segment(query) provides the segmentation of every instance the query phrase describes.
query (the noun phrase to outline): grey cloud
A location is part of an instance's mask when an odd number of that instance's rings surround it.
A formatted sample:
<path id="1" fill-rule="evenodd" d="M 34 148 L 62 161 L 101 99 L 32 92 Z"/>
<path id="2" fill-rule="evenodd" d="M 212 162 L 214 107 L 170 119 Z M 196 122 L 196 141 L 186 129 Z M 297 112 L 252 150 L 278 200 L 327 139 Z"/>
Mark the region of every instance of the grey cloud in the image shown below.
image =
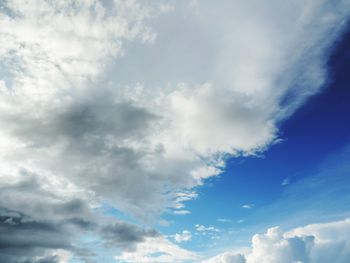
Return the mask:
<path id="1" fill-rule="evenodd" d="M 155 237 L 161 235 L 153 229 L 145 229 L 139 226 L 121 221 L 114 222 L 111 220 L 104 222 L 94 222 L 88 221 L 83 218 L 70 218 L 59 220 L 36 220 L 20 212 L 1 207 L 0 212 L 0 261 L 9 263 L 36 262 L 59 262 L 59 256 L 54 254 L 57 249 L 68 251 L 77 257 L 86 260 L 86 262 L 93 262 L 95 255 L 87 250 L 90 248 L 79 247 L 72 244 L 76 242 L 76 238 L 83 233 L 88 233 L 93 234 L 101 238 L 102 245 L 103 243 L 106 247 L 132 251 L 138 243 L 144 242 L 146 237 Z M 49 253 L 53 254 L 53 257 L 40 258 Z"/>
<path id="2" fill-rule="evenodd" d="M 90 151 L 94 149 L 94 155 L 107 146 L 109 137 L 114 140 L 119 140 L 136 137 L 140 138 L 148 132 L 151 125 L 158 117 L 154 114 L 145 109 L 133 105 L 129 103 L 112 101 L 117 97 L 113 94 L 102 92 L 102 94 L 95 91 L 91 94 L 88 94 L 89 98 L 85 95 L 72 98 L 75 102 L 67 104 L 63 104 L 59 109 L 50 110 L 44 115 L 40 117 L 22 113 L 18 114 L 8 113 L 1 118 L 2 122 L 7 123 L 6 129 L 34 146 L 45 147 L 67 140 L 71 150 L 78 149 L 85 147 L 90 146 Z"/>
<path id="3" fill-rule="evenodd" d="M 135 244 L 145 241 L 145 237 L 155 237 L 161 235 L 153 229 L 143 229 L 138 226 L 123 222 L 117 222 L 111 225 L 107 225 L 101 228 L 101 235 L 106 241 L 108 246 L 113 246 L 122 247 L 126 249 L 132 250 Z"/>
<path id="4" fill-rule="evenodd" d="M 0 182 L 0 205 L 4 207 L 9 207 L 14 210 L 20 211 L 34 218 L 40 219 L 42 217 L 49 219 L 74 218 L 83 216 L 88 219 L 92 217 L 90 210 L 86 201 L 78 197 L 71 196 L 70 198 L 60 196 L 58 189 L 53 188 L 62 187 L 62 185 L 57 185 L 50 183 L 50 179 L 34 174 L 22 169 L 17 176 L 19 176 L 19 180 L 12 182 Z"/>
<path id="5" fill-rule="evenodd" d="M 67 110 L 61 117 L 56 124 L 58 128 L 62 129 L 63 134 L 77 138 L 87 135 L 105 135 L 109 134 L 120 138 L 127 137 L 131 137 L 144 132 L 149 126 L 152 120 L 156 119 L 156 116 L 145 109 L 140 108 L 127 103 L 114 103 L 108 98 L 109 94 L 104 96 L 94 97 L 90 102 L 74 105 Z"/>
<path id="6" fill-rule="evenodd" d="M 50 253 L 54 254 L 57 249 L 68 251 L 78 258 L 83 258 L 87 262 L 94 259 L 95 255 L 90 253 L 87 254 L 84 247 L 80 248 L 72 245 L 81 234 L 91 234 L 100 237 L 102 243 L 111 248 L 124 249 L 131 249 L 138 243 L 143 242 L 145 237 L 158 235 L 154 230 L 147 230 L 132 224 L 120 221 L 113 223 L 112 219 L 107 220 L 97 212 L 93 212 L 85 199 L 67 193 L 63 197 L 59 195 L 61 189 L 55 189 L 55 184 L 47 186 L 45 180 L 48 179 L 21 169 L 17 182 L 1 182 L 0 187 L 0 227 L 0 261 L 12 263 L 37 262 L 37 257 L 41 257 Z"/>
<path id="7" fill-rule="evenodd" d="M 31 255 L 32 257 L 41 256 L 44 252 L 57 249 L 72 249 L 71 238 L 71 234 L 68 233 L 64 226 L 57 223 L 58 222 L 41 221 L 37 221 L 19 212 L 9 210 L 5 208 L 1 208 L 0 213 L 0 262 L 26 262 L 22 259 Z"/>
<path id="8" fill-rule="evenodd" d="M 37 259 L 25 257 L 13 256 L 0 256 L 0 260 L 3 260 L 3 262 L 10 263 L 60 263 L 61 261 L 59 256 L 57 255 L 51 255 L 53 256 L 48 256 L 41 258 Z"/>
<path id="9" fill-rule="evenodd" d="M 59 256 L 55 255 L 51 256 L 49 256 L 38 260 L 34 262 L 37 263 L 59 263 L 60 261 L 60 260 Z"/>
<path id="10" fill-rule="evenodd" d="M 132 206 L 136 206 L 139 199 L 143 199 L 146 203 L 150 204 L 157 198 L 152 197 L 163 182 L 157 171 L 151 172 L 145 171 L 143 164 L 144 160 L 150 157 L 154 158 L 162 153 L 159 148 L 151 149 L 146 148 L 136 149 L 129 145 L 128 140 L 144 140 L 146 135 L 152 132 L 152 127 L 159 118 L 145 109 L 125 103 L 114 102 L 115 95 L 109 93 L 97 94 L 95 90 L 88 99 L 86 95 L 75 99 L 75 102 L 64 107 L 49 112 L 40 118 L 22 114 L 18 115 L 3 116 L 2 121 L 6 126 L 9 133 L 13 134 L 27 145 L 23 153 L 13 152 L 11 158 L 16 159 L 23 154 L 28 154 L 49 171 L 54 171 L 80 186 L 88 188 L 95 191 L 102 192 L 109 198 L 124 198 L 117 203 L 129 202 L 133 202 Z M 26 191 L 18 188 L 37 186 L 34 178 L 24 183 L 34 185 L 16 185 L 17 191 Z M 44 154 L 48 150 L 54 154 L 47 158 Z"/>
<path id="11" fill-rule="evenodd" d="M 161 117 L 140 106 L 135 106 L 131 103 L 119 102 L 115 92 L 99 92 L 95 88 L 81 95 L 75 93 L 73 103 L 63 104 L 64 107 L 50 109 L 41 116 L 33 116 L 29 114 L 9 114 L 1 118 L 6 127 L 8 133 L 14 135 L 27 145 L 19 151 L 10 152 L 8 158 L 15 160 L 24 155 L 30 155 L 38 167 L 67 178 L 71 182 L 83 188 L 92 190 L 99 194 L 103 193 L 104 197 L 120 209 L 144 219 L 153 217 L 161 212 L 163 206 L 170 202 L 173 193 L 193 180 L 187 173 L 188 165 L 193 166 L 192 161 L 175 161 L 163 159 L 164 151 L 161 144 L 148 146 L 148 136 L 156 133 Z M 164 162 L 157 164 L 157 169 L 144 167 L 149 161 Z M 28 179 L 25 184 L 34 184 L 30 187 L 38 186 L 34 178 Z M 133 146 L 134 141 L 145 142 L 146 146 Z M 16 185 L 17 191 L 26 191 L 18 188 L 26 185 Z M 163 194 L 168 191 L 168 195 Z"/>

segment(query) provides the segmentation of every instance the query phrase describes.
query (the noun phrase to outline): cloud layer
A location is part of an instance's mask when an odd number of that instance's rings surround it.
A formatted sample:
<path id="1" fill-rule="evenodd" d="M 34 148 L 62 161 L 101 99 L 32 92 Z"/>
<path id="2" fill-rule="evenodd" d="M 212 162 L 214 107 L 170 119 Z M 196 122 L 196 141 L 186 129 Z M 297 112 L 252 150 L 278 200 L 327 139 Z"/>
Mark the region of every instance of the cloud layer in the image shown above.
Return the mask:
<path id="1" fill-rule="evenodd" d="M 30 255 L 34 262 L 44 261 L 47 255 L 53 263 L 60 255 L 52 254 L 51 250 L 77 251 L 71 244 L 82 232 L 92 231 L 110 245 L 127 251 L 120 258 L 133 262 L 173 262 L 195 258 L 193 254 L 176 246 L 156 232 L 122 222 L 112 223 L 96 212 L 106 203 L 143 222 L 151 222 L 167 209 L 178 214 L 186 214 L 183 202 L 197 198 L 195 188 L 203 184 L 207 178 L 220 174 L 228 156 L 256 154 L 264 150 L 278 139 L 278 123 L 287 117 L 311 95 L 317 92 L 326 80 L 325 63 L 329 49 L 344 27 L 350 9 L 348 1 L 295 1 L 286 5 L 276 0 L 269 1 L 269 9 L 265 3 L 243 3 L 224 1 L 218 5 L 205 0 L 195 5 L 180 1 L 173 4 L 115 0 L 105 1 L 27 1 L 9 0 L 0 4 L 0 74 L 0 150 L 0 205 L 5 213 L 15 213 L 3 217 L 1 223 L 1 236 L 10 247 L 0 247 L 0 255 L 6 257 L 16 251 L 14 262 L 23 261 L 22 254 Z M 27 245 L 23 233 L 39 233 L 47 242 L 33 240 Z M 156 259 L 149 259 L 148 254 L 163 252 L 167 254 Z M 138 254 L 128 254 L 133 248 Z"/>

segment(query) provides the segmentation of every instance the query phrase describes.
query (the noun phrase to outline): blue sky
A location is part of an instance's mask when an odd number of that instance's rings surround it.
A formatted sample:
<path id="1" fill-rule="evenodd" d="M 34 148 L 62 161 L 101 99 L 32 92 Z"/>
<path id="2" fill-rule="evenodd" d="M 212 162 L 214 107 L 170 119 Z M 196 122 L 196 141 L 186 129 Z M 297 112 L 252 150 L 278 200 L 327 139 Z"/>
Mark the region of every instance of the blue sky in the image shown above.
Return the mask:
<path id="1" fill-rule="evenodd" d="M 349 24 L 350 4 L 349 0 L 324 1 L 317 0 L 285 2 L 277 0 L 247 2 L 226 0 L 217 3 L 207 0 L 175 1 L 101 0 L 79 1 L 29 1 L 7 0 L 0 3 L 0 212 L 0 261 L 10 263 L 113 263 L 347 263 L 350 257 L 350 124 L 348 116 L 350 112 L 350 33 Z"/>

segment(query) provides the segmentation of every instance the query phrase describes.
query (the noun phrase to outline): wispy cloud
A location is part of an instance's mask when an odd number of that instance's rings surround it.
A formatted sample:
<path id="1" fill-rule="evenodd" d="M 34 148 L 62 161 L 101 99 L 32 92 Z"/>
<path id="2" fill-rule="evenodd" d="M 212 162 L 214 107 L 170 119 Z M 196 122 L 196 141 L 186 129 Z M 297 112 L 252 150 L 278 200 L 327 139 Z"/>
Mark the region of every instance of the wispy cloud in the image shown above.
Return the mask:
<path id="1" fill-rule="evenodd" d="M 219 222 L 224 223 L 229 223 L 233 221 L 230 219 L 224 218 L 220 218 L 216 220 Z"/>
<path id="2" fill-rule="evenodd" d="M 291 182 L 291 178 L 289 177 L 287 178 L 286 178 L 282 181 L 281 185 L 284 186 L 286 186 L 290 184 Z"/>
<path id="3" fill-rule="evenodd" d="M 247 209 L 251 209 L 255 206 L 252 204 L 245 204 L 241 206 L 243 207 L 241 208 Z"/>
<path id="4" fill-rule="evenodd" d="M 192 235 L 190 231 L 186 230 L 182 231 L 182 233 L 178 233 L 174 235 L 174 240 L 178 243 L 189 241 L 192 239 Z"/>
<path id="5" fill-rule="evenodd" d="M 207 226 L 207 227 L 203 225 L 197 224 L 195 226 L 196 231 L 201 232 L 217 232 L 221 231 L 217 228 L 213 226 Z"/>
<path id="6" fill-rule="evenodd" d="M 176 215 L 186 215 L 192 213 L 188 210 L 175 210 L 172 212 Z"/>
<path id="7" fill-rule="evenodd" d="M 122 253 L 123 254 L 114 258 L 117 260 L 133 263 L 146 262 L 165 263 L 193 261 L 198 259 L 198 255 L 183 249 L 172 243 L 163 237 L 156 238 L 149 238 L 144 242 L 137 245 L 135 251 L 126 251 Z"/>

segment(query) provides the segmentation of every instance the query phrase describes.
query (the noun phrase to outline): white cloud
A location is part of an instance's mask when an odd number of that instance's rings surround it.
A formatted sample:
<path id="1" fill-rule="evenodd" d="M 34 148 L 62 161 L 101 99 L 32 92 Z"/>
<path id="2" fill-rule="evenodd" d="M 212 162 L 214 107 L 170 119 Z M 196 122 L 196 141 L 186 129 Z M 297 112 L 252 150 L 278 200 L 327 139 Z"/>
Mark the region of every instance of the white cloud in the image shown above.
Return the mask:
<path id="1" fill-rule="evenodd" d="M 252 239 L 252 250 L 244 256 L 243 255 L 227 252 L 212 258 L 203 262 L 210 263 L 220 262 L 225 263 L 236 262 L 259 263 L 294 263 L 298 262 L 309 263 L 347 263 L 350 257 L 350 218 L 346 220 L 328 223 L 307 225 L 307 226 L 294 229 L 285 233 L 278 227 L 271 228 L 264 234 L 256 234 Z"/>
<path id="2" fill-rule="evenodd" d="M 247 209 L 251 209 L 255 206 L 252 204 L 245 204 L 241 206 L 243 207 L 241 208 Z"/>
<path id="3" fill-rule="evenodd" d="M 321 224 L 314 224 L 299 228 L 293 230 L 286 233 L 286 237 L 301 236 L 313 236 L 314 240 L 314 245 L 310 253 L 311 263 L 324 263 L 329 262 L 340 263 L 344 263 L 348 261 L 350 257 L 350 240 L 349 236 L 350 230 L 350 219 L 346 220 Z"/>
<path id="4" fill-rule="evenodd" d="M 196 231 L 201 232 L 218 232 L 221 231 L 217 228 L 213 226 L 209 226 L 207 227 L 203 225 L 197 224 L 195 225 Z"/>
<path id="5" fill-rule="evenodd" d="M 245 263 L 246 261 L 244 256 L 240 254 L 230 253 L 231 252 L 226 252 L 224 253 L 207 260 L 206 260 L 201 263 Z"/>
<path id="6" fill-rule="evenodd" d="M 258 234 L 253 237 L 252 241 L 253 245 L 253 249 L 252 254 L 247 256 L 247 262 L 260 262 L 264 263 L 285 262 L 309 262 L 309 256 L 310 250 L 313 244 L 313 236 L 294 236 L 290 238 L 284 237 L 283 232 L 277 227 L 271 228 L 264 234 Z"/>
<path id="7" fill-rule="evenodd" d="M 27 96 L 30 102 L 42 103 L 55 100 L 60 101 L 62 97 L 56 97 L 63 92 L 74 92 L 73 90 L 83 87 L 81 82 L 97 77 L 105 68 L 112 58 L 123 54 L 123 41 L 137 39 L 146 41 L 149 30 L 143 21 L 147 18 L 149 10 L 135 1 L 117 1 L 107 9 L 100 1 L 79 1 L 74 4 L 66 1 L 42 1 L 39 9 L 35 0 L 23 2 L 16 0 L 12 0 L 2 4 L 3 9 L 0 17 L 3 25 L 0 30 L 1 40 L 0 56 L 3 60 L 2 65 L 9 72 L 5 78 L 11 78 L 11 89 L 16 96 Z"/>
<path id="8" fill-rule="evenodd" d="M 174 239 L 177 243 L 179 243 L 189 241 L 192 239 L 192 235 L 190 231 L 186 230 L 185 230 L 181 233 L 179 233 L 175 234 Z"/>
<path id="9" fill-rule="evenodd" d="M 291 178 L 287 177 L 289 178 L 285 178 L 282 182 L 281 185 L 284 186 L 286 186 L 290 184 L 291 182 Z"/>
<path id="10" fill-rule="evenodd" d="M 224 223 L 230 223 L 233 221 L 230 219 L 224 218 L 220 218 L 216 220 L 219 222 Z"/>
<path id="11" fill-rule="evenodd" d="M 326 77 L 324 65 L 329 48 L 338 36 L 348 16 L 350 7 L 347 1 L 328 2 L 315 0 L 287 3 L 276 0 L 262 3 L 198 1 L 194 9 L 181 2 L 159 5 L 133 0 L 39 1 L 8 0 L 0 4 L 0 71 L 2 78 L 0 82 L 0 159 L 1 193 L 1 204 L 32 216 L 47 219 L 60 215 L 54 210 L 79 195 L 84 216 L 90 217 L 90 209 L 104 202 L 145 221 L 153 219 L 169 208 L 181 213 L 185 211 L 183 203 L 196 198 L 195 187 L 202 185 L 206 179 L 220 174 L 225 165 L 224 160 L 229 155 L 250 155 L 264 150 L 278 138 L 277 123 L 291 114 L 306 98 L 319 90 Z M 163 245 L 184 253 L 163 240 L 156 239 Z M 199 226 L 206 231 L 218 231 L 213 227 Z"/>
<path id="12" fill-rule="evenodd" d="M 192 213 L 188 210 L 174 210 L 173 213 L 177 215 L 186 215 Z"/>
<path id="13" fill-rule="evenodd" d="M 179 262 L 194 261 L 199 257 L 193 253 L 183 249 L 172 243 L 168 240 L 163 237 L 158 237 L 156 238 L 148 238 L 144 243 L 139 243 L 134 251 L 126 252 L 122 253 L 122 255 L 115 257 L 115 259 L 123 262 L 136 263 L 156 263 Z"/>

